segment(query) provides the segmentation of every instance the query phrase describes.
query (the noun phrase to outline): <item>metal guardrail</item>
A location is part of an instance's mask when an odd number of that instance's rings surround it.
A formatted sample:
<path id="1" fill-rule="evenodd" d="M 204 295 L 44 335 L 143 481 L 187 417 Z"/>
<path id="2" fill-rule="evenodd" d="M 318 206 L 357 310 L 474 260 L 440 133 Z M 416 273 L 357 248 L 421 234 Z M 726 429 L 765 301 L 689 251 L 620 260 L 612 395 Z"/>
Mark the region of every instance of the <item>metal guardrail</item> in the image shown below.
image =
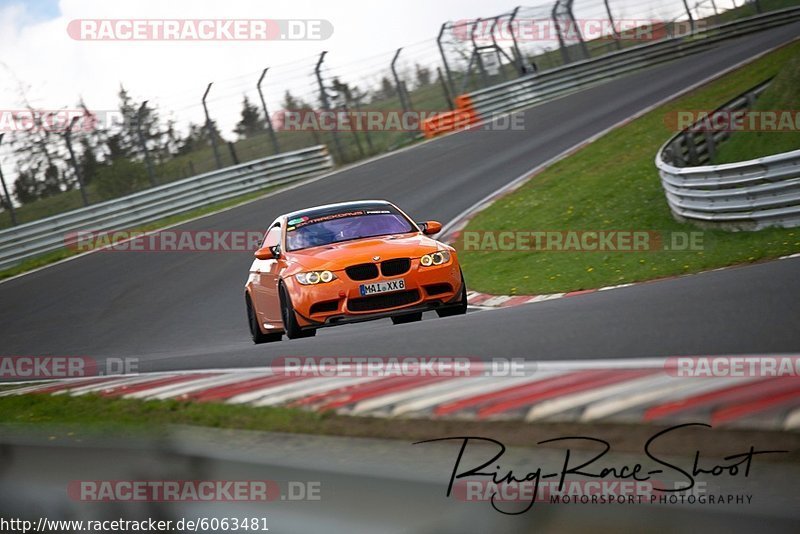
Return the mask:
<path id="1" fill-rule="evenodd" d="M 757 97 L 769 86 L 767 81 L 722 106 L 705 118 L 698 121 L 674 136 L 661 147 L 655 160 L 670 209 L 677 220 L 693 222 L 705 227 L 733 230 L 756 230 L 772 226 L 800 226 L 800 150 L 740 162 L 716 165 L 700 165 L 713 160 L 716 145 L 730 135 L 728 131 L 715 131 L 697 126 L 717 123 L 716 118 L 749 108 Z"/>
<path id="2" fill-rule="evenodd" d="M 65 237 L 68 233 L 83 230 L 129 229 L 139 225 L 253 192 L 266 187 L 299 180 L 333 169 L 333 161 L 324 144 L 317 146 L 280 154 L 192 177 L 98 204 L 17 226 L 0 232 L 0 269 L 11 267 L 26 259 L 65 247 Z"/>
<path id="3" fill-rule="evenodd" d="M 491 119 L 493 116 L 529 107 L 610 79 L 688 55 L 703 51 L 720 41 L 800 20 L 800 6 L 746 18 L 709 28 L 688 35 L 670 38 L 647 44 L 624 49 L 595 58 L 573 63 L 473 92 L 462 96 L 470 101 L 470 109 L 474 112 L 476 121 Z"/>

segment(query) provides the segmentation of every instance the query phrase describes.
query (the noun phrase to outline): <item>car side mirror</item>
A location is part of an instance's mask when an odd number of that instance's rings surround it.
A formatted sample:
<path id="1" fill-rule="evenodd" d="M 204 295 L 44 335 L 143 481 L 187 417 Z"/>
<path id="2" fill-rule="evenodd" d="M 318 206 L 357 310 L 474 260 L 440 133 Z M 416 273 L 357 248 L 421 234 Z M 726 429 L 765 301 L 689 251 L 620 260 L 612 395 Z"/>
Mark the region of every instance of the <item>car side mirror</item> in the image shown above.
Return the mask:
<path id="1" fill-rule="evenodd" d="M 432 235 L 436 234 L 440 232 L 442 228 L 442 224 L 437 221 L 426 221 L 418 224 L 422 231 L 426 235 Z"/>
<path id="2" fill-rule="evenodd" d="M 257 259 L 261 260 L 265 260 L 274 259 L 280 256 L 277 247 L 269 247 L 265 246 L 257 250 L 254 255 Z"/>

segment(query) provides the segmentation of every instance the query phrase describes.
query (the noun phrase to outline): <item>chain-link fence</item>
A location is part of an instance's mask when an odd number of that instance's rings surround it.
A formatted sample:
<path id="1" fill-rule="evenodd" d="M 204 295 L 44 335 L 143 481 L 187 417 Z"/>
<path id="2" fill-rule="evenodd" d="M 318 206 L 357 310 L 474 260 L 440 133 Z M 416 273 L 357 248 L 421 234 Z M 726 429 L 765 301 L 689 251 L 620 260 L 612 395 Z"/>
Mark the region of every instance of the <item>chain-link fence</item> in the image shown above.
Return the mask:
<path id="1" fill-rule="evenodd" d="M 179 179 L 282 152 L 320 144 L 327 145 L 338 164 L 345 164 L 401 147 L 420 139 L 420 124 L 428 116 L 453 109 L 457 95 L 660 39 L 688 33 L 736 18 L 796 4 L 798 0 L 551 0 L 537 5 L 519 7 L 477 19 L 444 21 L 438 34 L 429 39 L 353 61 L 341 61 L 333 51 L 278 65 L 265 65 L 232 78 L 216 80 L 194 92 L 146 96 L 150 102 L 133 102 L 126 118 L 146 127 L 146 133 L 132 134 L 130 163 L 116 187 L 101 186 L 114 180 L 90 180 L 83 175 L 93 170 L 85 165 L 87 151 L 107 140 L 73 136 L 71 147 L 66 147 L 64 135 L 51 136 L 48 156 L 65 180 L 58 193 L 23 205 L 14 218 L 0 217 L 0 227 L 38 218 Z M 8 160 L 23 156 L 5 157 L 6 181 L 16 179 Z M 158 143 L 148 136 L 151 126 L 160 132 Z M 7 212 L 12 204 L 4 192 L 2 205 Z"/>

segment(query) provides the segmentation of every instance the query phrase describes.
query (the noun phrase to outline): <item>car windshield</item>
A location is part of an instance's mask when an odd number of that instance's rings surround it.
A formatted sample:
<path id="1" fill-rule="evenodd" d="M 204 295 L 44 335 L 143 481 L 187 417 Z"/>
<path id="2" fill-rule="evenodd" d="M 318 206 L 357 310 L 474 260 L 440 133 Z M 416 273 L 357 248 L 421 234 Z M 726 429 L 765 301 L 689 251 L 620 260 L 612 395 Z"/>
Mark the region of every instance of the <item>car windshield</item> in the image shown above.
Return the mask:
<path id="1" fill-rule="evenodd" d="M 315 217 L 298 217 L 289 219 L 287 229 L 287 251 L 293 251 L 340 242 L 364 238 L 412 232 L 414 228 L 408 219 L 399 213 L 388 210 L 356 210 L 350 212 L 338 213 Z"/>

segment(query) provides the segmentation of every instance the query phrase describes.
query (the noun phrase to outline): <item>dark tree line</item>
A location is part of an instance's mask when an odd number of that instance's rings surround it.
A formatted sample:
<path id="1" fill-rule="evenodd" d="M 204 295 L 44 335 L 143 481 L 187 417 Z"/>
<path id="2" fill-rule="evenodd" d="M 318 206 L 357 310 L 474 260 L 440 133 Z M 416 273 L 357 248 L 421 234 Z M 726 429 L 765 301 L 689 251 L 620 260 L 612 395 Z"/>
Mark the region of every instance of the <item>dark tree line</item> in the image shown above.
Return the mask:
<path id="1" fill-rule="evenodd" d="M 78 108 L 84 112 L 72 129 L 70 121 L 29 106 L 25 117 L 33 117 L 26 128 L 15 131 L 10 144 L 15 157 L 17 178 L 14 182 L 14 196 L 19 203 L 24 204 L 75 189 L 79 186 L 79 175 L 85 187 L 90 187 L 102 199 L 115 197 L 147 187 L 149 178 L 145 164 L 145 147 L 153 164 L 157 166 L 177 155 L 190 153 L 208 145 L 210 140 L 207 127 L 191 124 L 185 136 L 178 132 L 172 119 L 163 120 L 157 108 L 133 99 L 124 87 L 119 87 L 117 111 L 91 112 L 81 101 Z M 67 149 L 68 135 L 76 158 L 73 164 Z M 216 125 L 212 124 L 215 134 L 220 136 Z M 66 118 L 80 115 L 73 112 Z"/>
<path id="2" fill-rule="evenodd" d="M 155 168 L 176 156 L 185 155 L 210 147 L 210 129 L 204 124 L 190 123 L 185 134 L 179 134 L 172 118 L 164 120 L 157 107 L 136 101 L 122 85 L 118 93 L 118 109 L 112 112 L 93 113 L 80 101 L 77 108 L 84 111 L 75 128 L 67 132 L 68 124 L 59 123 L 54 128 L 45 112 L 28 105 L 28 112 L 34 119 L 30 127 L 15 132 L 10 141 L 16 167 L 16 178 L 13 185 L 14 196 L 19 203 L 24 204 L 76 189 L 81 182 L 101 199 L 117 197 L 146 187 L 151 180 L 145 162 L 145 149 Z M 363 103 L 397 97 L 394 81 L 385 75 L 376 87 L 368 91 L 333 78 L 328 87 L 330 102 L 336 109 L 359 108 Z M 262 134 L 266 128 L 266 120 L 259 106 L 244 96 L 239 120 L 233 131 L 237 139 L 247 139 Z M 294 96 L 287 90 L 281 103 L 283 110 L 311 110 L 313 105 L 321 107 L 321 102 L 310 103 Z M 430 69 L 417 64 L 414 71 L 416 88 L 432 83 Z M 70 138 L 75 159 L 73 163 L 67 149 L 66 136 Z M 223 139 L 216 123 L 212 121 L 211 129 L 218 140 Z"/>

